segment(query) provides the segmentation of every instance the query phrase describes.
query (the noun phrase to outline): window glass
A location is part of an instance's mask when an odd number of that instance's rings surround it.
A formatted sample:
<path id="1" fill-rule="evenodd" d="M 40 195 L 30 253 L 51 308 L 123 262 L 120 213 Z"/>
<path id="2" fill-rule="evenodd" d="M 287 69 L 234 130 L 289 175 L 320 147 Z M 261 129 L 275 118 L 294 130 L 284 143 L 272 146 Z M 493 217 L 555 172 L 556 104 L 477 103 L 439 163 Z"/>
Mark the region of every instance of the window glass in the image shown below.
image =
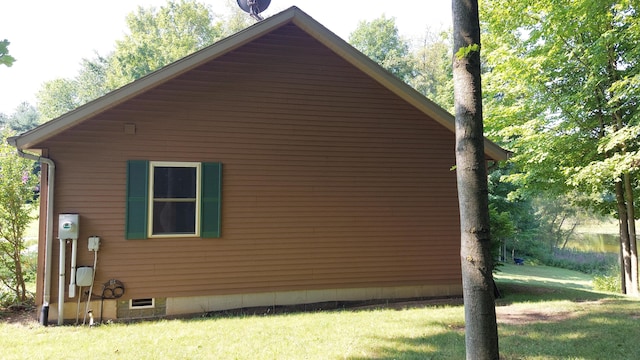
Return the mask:
<path id="1" fill-rule="evenodd" d="M 164 167 L 156 166 L 154 169 L 154 198 L 196 198 L 196 167 Z"/>
<path id="2" fill-rule="evenodd" d="M 153 206 L 153 234 L 195 234 L 195 221 L 196 217 L 195 206 L 195 200 L 192 202 L 169 202 L 159 201 L 155 200 Z"/>
<path id="3" fill-rule="evenodd" d="M 200 163 L 179 163 L 151 162 L 151 169 L 152 185 L 150 191 L 150 215 L 149 230 L 152 236 L 193 235 L 199 235 L 199 191 Z"/>

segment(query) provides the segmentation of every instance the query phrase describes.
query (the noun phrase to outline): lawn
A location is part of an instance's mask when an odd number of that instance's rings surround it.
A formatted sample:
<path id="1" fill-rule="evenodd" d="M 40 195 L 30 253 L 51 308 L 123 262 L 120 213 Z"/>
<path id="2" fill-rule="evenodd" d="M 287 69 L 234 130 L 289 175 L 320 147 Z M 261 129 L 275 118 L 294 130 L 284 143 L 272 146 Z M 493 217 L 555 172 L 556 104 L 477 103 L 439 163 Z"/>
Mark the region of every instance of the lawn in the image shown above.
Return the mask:
<path id="1" fill-rule="evenodd" d="M 461 305 L 430 305 L 419 301 L 388 307 L 274 315 L 232 316 L 104 325 L 93 328 L 83 327 L 41 327 L 35 323 L 27 324 L 0 323 L 2 359 L 80 358 L 155 359 L 163 358 L 180 359 L 208 358 L 220 359 L 464 359 L 464 328 L 463 309 Z M 575 272 L 539 266 L 520 266 L 506 265 L 496 279 L 504 296 L 497 304 L 501 355 L 503 359 L 639 359 L 640 351 L 636 341 L 640 338 L 640 301 L 590 290 L 590 277 Z"/>

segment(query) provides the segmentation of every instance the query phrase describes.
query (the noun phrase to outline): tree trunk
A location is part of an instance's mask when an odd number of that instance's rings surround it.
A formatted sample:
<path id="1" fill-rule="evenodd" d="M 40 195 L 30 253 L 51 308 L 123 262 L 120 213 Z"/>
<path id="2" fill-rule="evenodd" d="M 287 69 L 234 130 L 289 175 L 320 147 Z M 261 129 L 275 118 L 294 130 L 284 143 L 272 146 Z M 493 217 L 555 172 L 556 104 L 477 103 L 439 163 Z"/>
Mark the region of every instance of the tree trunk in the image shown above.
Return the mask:
<path id="1" fill-rule="evenodd" d="M 639 296 L 638 287 L 639 283 L 638 278 L 638 259 L 636 235 L 635 220 L 634 199 L 633 188 L 631 182 L 631 177 L 628 172 L 624 174 L 625 198 L 627 210 L 627 218 L 629 238 L 630 263 L 631 267 L 630 269 L 631 281 L 630 280 L 631 289 L 627 289 L 627 293 L 635 296 Z"/>
<path id="2" fill-rule="evenodd" d="M 461 236 L 461 262 L 465 315 L 465 328 L 466 358 L 470 360 L 499 359 L 498 340 L 490 247 L 487 172 L 485 164 L 480 71 L 480 32 L 477 0 L 453 0 L 454 52 L 453 64 L 456 129 L 456 169 L 460 214 Z"/>
<path id="3" fill-rule="evenodd" d="M 619 225 L 620 244 L 621 254 L 621 279 L 622 293 L 627 294 L 632 289 L 631 278 L 631 262 L 630 245 L 629 230 L 627 209 L 624 197 L 624 186 L 622 180 L 615 183 L 615 189 L 618 215 Z"/>

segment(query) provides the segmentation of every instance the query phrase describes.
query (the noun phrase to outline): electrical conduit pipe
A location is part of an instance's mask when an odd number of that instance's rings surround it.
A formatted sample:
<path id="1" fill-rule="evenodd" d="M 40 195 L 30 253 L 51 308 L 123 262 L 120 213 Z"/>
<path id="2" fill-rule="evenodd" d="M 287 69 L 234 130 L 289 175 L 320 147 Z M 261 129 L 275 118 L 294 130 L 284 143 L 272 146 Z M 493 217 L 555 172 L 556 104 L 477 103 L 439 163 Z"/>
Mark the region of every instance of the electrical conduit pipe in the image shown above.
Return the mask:
<path id="1" fill-rule="evenodd" d="M 58 325 L 63 325 L 64 315 L 64 302 L 65 280 L 65 271 L 66 249 L 66 239 L 60 238 L 59 265 L 58 295 Z"/>
<path id="2" fill-rule="evenodd" d="M 77 247 L 78 239 L 72 239 L 72 247 L 71 262 L 69 292 L 69 298 L 71 298 L 75 297 L 76 287 L 76 274 L 77 252 Z"/>
<path id="3" fill-rule="evenodd" d="M 47 198 L 45 244 L 45 266 L 44 275 L 43 300 L 40 318 L 40 324 L 44 326 L 48 326 L 48 318 L 51 293 L 51 278 L 53 243 L 53 207 L 54 191 L 55 169 L 55 164 L 53 160 L 48 158 L 26 153 L 17 147 L 16 138 L 10 138 L 6 141 L 12 146 L 16 148 L 19 156 L 34 161 L 43 163 L 47 165 Z M 60 301 L 60 293 L 58 302 L 63 302 L 64 291 L 62 294 L 62 301 Z M 62 318 L 59 314 L 59 323 Z"/>

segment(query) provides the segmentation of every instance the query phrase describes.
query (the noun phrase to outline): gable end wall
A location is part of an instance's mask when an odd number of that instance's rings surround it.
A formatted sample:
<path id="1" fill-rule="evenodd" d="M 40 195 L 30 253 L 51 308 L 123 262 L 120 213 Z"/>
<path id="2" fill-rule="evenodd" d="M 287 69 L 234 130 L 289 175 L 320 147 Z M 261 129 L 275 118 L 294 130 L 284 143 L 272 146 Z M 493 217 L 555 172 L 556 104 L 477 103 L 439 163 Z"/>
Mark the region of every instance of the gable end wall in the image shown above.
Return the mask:
<path id="1" fill-rule="evenodd" d="M 126 285 L 125 298 L 217 296 L 264 292 L 416 286 L 460 286 L 459 229 L 455 173 L 451 169 L 454 164 L 454 135 L 335 55 L 291 24 L 253 42 L 103 113 L 41 144 L 56 163 L 55 222 L 59 213 L 79 213 L 81 218 L 78 265 L 92 265 L 93 255 L 86 250 L 86 238 L 95 234 L 102 238 L 95 284 L 97 288 L 110 279 L 118 279 Z M 124 240 L 126 161 L 132 159 L 167 161 L 222 161 L 222 237 L 218 239 L 170 239 Z M 57 277 L 52 276 L 52 299 L 56 299 Z M 53 264 L 57 264 L 58 245 L 55 241 Z"/>

